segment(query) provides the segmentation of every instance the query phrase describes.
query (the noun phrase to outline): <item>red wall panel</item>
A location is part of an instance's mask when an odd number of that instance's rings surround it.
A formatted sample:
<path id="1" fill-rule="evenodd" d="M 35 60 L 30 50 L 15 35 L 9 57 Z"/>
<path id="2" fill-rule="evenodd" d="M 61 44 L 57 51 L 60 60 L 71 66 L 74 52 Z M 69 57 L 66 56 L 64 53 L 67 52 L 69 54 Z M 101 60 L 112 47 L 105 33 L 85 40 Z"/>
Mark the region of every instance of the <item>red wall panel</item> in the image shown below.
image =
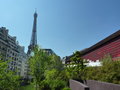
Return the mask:
<path id="1" fill-rule="evenodd" d="M 105 55 L 110 54 L 113 58 L 116 57 L 120 57 L 120 37 L 118 37 L 118 38 L 111 41 L 103 45 L 98 47 L 98 48 L 91 51 L 84 55 L 83 58 L 95 61 L 98 60 L 99 60 L 105 56 Z"/>

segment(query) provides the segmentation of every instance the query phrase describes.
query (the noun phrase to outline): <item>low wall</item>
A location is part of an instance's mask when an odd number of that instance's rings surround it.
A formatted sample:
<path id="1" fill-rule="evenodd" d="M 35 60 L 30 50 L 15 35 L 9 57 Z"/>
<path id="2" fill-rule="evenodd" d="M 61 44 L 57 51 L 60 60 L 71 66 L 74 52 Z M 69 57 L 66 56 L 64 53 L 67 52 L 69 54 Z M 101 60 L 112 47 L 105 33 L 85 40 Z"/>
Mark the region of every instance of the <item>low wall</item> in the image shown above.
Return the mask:
<path id="1" fill-rule="evenodd" d="M 92 80 L 87 80 L 86 83 L 87 86 L 89 86 L 90 90 L 120 90 L 120 85 L 116 84 L 109 83 L 103 82 Z"/>
<path id="2" fill-rule="evenodd" d="M 87 81 L 83 84 L 77 81 L 73 80 L 69 80 L 70 86 L 71 89 L 74 90 L 120 90 L 120 85 L 116 84 L 109 83 L 103 82 L 92 80 L 85 80 Z"/>
<path id="3" fill-rule="evenodd" d="M 70 88 L 73 90 L 89 90 L 89 87 L 77 81 L 73 80 L 69 80 L 70 84 Z"/>

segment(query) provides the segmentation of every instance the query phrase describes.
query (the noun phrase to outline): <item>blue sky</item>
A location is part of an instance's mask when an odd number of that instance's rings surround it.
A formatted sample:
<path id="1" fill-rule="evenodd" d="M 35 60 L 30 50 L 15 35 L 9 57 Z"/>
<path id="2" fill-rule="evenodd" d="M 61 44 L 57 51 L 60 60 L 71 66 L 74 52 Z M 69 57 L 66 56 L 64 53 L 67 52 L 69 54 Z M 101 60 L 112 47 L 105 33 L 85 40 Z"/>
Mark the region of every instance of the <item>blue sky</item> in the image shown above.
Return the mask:
<path id="1" fill-rule="evenodd" d="M 30 42 L 33 23 L 33 15 L 35 11 L 35 8 L 37 8 L 38 17 L 37 30 L 37 34 L 38 44 L 43 48 L 50 48 L 54 50 L 54 52 L 62 57 L 71 55 L 74 51 L 79 50 L 83 50 L 81 49 L 87 48 L 101 40 L 120 29 L 120 0 L 0 0 L 0 27 L 4 26 L 5 27 L 10 30 L 9 31 L 10 35 L 15 36 L 17 36 L 17 39 L 21 45 L 25 46 L 25 50 L 27 51 L 27 46 L 28 46 Z"/>

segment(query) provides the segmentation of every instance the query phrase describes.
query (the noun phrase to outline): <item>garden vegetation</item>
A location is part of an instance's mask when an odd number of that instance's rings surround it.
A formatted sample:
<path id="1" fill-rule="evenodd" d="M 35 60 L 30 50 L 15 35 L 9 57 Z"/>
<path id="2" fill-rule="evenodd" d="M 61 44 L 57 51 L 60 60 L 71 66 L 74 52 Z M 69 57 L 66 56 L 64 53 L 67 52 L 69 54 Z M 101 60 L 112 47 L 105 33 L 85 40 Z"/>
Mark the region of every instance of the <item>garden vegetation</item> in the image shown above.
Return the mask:
<path id="1" fill-rule="evenodd" d="M 70 90 L 69 85 L 69 79 L 72 79 L 77 80 L 83 83 L 84 83 L 85 80 L 94 80 L 106 82 L 118 84 L 120 84 L 120 60 L 114 60 L 110 57 L 112 56 L 107 56 L 100 60 L 101 62 L 101 66 L 87 66 L 88 61 L 82 58 L 81 57 L 81 53 L 77 51 L 77 53 L 76 51 L 70 59 L 72 61 L 68 64 L 63 65 L 61 60 L 60 57 L 54 54 L 52 55 L 50 55 L 42 49 L 41 49 L 38 47 L 37 46 L 34 50 L 34 54 L 30 57 L 28 61 L 30 69 L 29 73 L 31 76 L 31 80 L 32 86 L 34 89 L 35 90 Z M 18 87 L 20 87 L 20 77 L 15 74 L 16 73 L 8 69 L 8 63 L 10 62 L 6 61 L 0 60 L 0 90 L 22 90 Z M 21 87 L 24 88 L 25 90 L 25 87 Z M 30 85 L 29 87 L 31 87 Z"/>

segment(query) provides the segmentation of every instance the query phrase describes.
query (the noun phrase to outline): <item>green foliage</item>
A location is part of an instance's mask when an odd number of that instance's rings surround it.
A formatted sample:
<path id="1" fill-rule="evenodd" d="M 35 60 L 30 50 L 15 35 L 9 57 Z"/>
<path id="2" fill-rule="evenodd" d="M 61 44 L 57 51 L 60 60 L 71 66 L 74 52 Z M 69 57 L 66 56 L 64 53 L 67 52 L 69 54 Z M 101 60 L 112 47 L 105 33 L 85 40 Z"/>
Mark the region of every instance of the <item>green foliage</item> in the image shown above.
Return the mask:
<path id="1" fill-rule="evenodd" d="M 66 87 L 61 90 L 72 90 L 70 88 Z"/>
<path id="2" fill-rule="evenodd" d="M 72 56 L 71 59 L 72 65 L 76 66 L 74 67 L 76 70 L 76 71 L 80 71 L 84 70 L 85 66 L 86 67 L 85 63 L 87 63 L 86 60 L 85 61 L 82 57 L 81 59 L 81 53 L 78 51 L 77 51 L 73 54 L 73 58 Z M 79 73 L 80 72 L 78 72 L 78 73 Z"/>
<path id="3" fill-rule="evenodd" d="M 105 57 L 100 60 L 102 65 L 100 66 L 90 67 L 86 67 L 86 65 L 88 62 L 82 58 L 81 57 L 80 51 L 79 53 L 77 50 L 77 53 L 76 51 L 70 59 L 71 60 L 70 65 L 69 63 L 66 67 L 66 73 L 64 75 L 65 78 L 68 79 L 70 78 L 75 79 L 81 82 L 83 82 L 83 80 L 95 80 L 107 82 L 111 83 L 120 84 L 120 60 L 112 60 L 111 56 L 110 55 L 106 55 Z"/>
<path id="4" fill-rule="evenodd" d="M 43 50 L 37 47 L 36 49 L 35 47 L 34 55 L 30 58 L 29 62 L 31 73 L 31 74 L 33 77 L 36 87 L 37 90 L 39 87 L 39 90 L 60 90 L 65 87 L 66 87 L 66 81 L 64 80 L 65 79 L 60 77 L 61 73 L 63 73 L 63 66 L 59 56 L 53 55 L 49 55 Z"/>
<path id="5" fill-rule="evenodd" d="M 81 59 L 81 54 L 79 51 L 75 52 L 71 58 L 70 57 L 71 63 L 67 65 L 67 69 L 69 76 L 73 79 L 74 79 L 78 80 L 82 82 L 83 79 L 84 81 L 84 77 L 83 77 L 85 73 L 84 74 L 86 67 L 86 65 L 88 62 L 82 58 Z"/>
<path id="6" fill-rule="evenodd" d="M 47 63 L 49 64 L 48 67 L 49 71 L 51 69 L 56 69 L 60 71 L 63 70 L 63 66 L 62 61 L 61 61 L 59 56 L 52 54 L 54 55 L 49 56 L 50 58 L 49 62 Z"/>
<path id="7" fill-rule="evenodd" d="M 19 86 L 20 81 L 19 80 L 19 76 L 15 75 L 15 72 L 14 72 L 10 70 L 8 70 L 7 66 L 8 68 L 8 61 L 6 61 L 0 60 L 0 90 L 17 90 Z"/>
<path id="8" fill-rule="evenodd" d="M 66 82 L 64 81 L 60 75 L 60 71 L 59 71 L 56 69 L 51 69 L 53 70 L 46 71 L 45 75 L 46 79 L 45 79 L 47 83 L 48 83 L 50 88 L 52 89 L 50 90 L 60 90 L 66 86 Z"/>
<path id="9" fill-rule="evenodd" d="M 113 61 L 111 57 L 109 56 L 107 57 L 106 55 L 106 57 L 102 59 L 102 66 L 96 67 L 87 67 L 86 73 L 86 77 L 85 75 L 86 79 L 90 79 L 95 80 L 107 82 L 111 83 L 120 84 L 120 60 Z"/>
<path id="10" fill-rule="evenodd" d="M 44 74 L 45 71 L 47 67 L 47 62 L 49 62 L 49 58 L 47 54 L 41 49 L 37 48 L 35 48 L 34 54 L 35 55 L 31 57 L 29 61 L 30 68 L 31 72 L 31 74 L 33 77 L 36 84 L 36 89 L 38 87 L 42 88 L 43 86 L 43 80 L 45 79 Z"/>
<path id="11" fill-rule="evenodd" d="M 20 87 L 20 90 L 35 90 L 34 87 L 34 85 L 33 84 L 29 85 Z"/>

